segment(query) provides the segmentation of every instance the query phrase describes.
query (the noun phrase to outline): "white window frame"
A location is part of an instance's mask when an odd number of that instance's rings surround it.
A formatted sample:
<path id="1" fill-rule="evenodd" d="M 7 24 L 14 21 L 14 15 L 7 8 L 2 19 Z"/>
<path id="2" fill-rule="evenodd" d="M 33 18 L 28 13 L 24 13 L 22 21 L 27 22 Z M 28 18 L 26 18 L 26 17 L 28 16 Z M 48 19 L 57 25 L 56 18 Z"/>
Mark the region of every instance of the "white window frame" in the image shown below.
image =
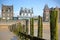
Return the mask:
<path id="1" fill-rule="evenodd" d="M 11 17 L 7 17 L 7 20 L 11 19 L 9 18 Z"/>
<path id="2" fill-rule="evenodd" d="M 5 17 L 2 18 L 5 19 Z"/>

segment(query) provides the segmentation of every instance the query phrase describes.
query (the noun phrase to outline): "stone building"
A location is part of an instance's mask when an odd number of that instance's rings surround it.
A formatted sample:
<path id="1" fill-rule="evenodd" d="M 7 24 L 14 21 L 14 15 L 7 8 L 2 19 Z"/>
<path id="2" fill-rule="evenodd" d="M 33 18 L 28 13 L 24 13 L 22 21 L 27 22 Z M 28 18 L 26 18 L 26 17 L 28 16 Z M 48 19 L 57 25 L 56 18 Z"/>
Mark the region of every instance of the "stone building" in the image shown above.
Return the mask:
<path id="1" fill-rule="evenodd" d="M 43 21 L 45 22 L 49 22 L 50 20 L 50 11 L 54 9 L 58 11 L 58 22 L 60 22 L 60 8 L 57 7 L 53 8 L 49 8 L 47 4 L 44 6 L 43 13 Z"/>
<path id="2" fill-rule="evenodd" d="M 30 9 L 21 7 L 20 12 L 19 19 L 30 19 L 28 18 L 33 17 L 33 8 Z"/>
<path id="3" fill-rule="evenodd" d="M 10 6 L 6 5 L 2 5 L 2 11 L 1 9 L 2 13 L 2 19 L 5 20 L 12 20 L 13 18 L 13 5 Z"/>
<path id="4" fill-rule="evenodd" d="M 50 10 L 47 4 L 44 6 L 43 13 L 43 21 L 44 21 L 48 22 L 50 18 L 49 16 L 50 14 L 49 10 L 50 12 Z"/>

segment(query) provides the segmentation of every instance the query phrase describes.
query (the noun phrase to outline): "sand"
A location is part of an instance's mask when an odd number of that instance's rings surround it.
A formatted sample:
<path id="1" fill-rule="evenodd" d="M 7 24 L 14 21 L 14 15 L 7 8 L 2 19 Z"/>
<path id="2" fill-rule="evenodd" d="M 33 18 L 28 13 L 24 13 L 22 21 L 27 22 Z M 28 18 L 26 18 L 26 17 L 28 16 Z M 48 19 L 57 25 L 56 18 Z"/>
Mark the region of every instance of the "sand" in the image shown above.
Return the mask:
<path id="1" fill-rule="evenodd" d="M 0 25 L 0 40 L 15 40 L 16 39 L 16 35 L 14 33 L 9 31 L 9 29 L 8 29 L 8 25 Z M 43 38 L 47 40 L 50 40 L 50 26 L 49 26 L 49 23 L 43 23 Z M 37 36 L 37 25 L 34 26 L 34 35 Z M 60 26 L 60 23 L 58 24 L 58 34 L 59 34 L 59 40 L 60 40 L 60 27 L 59 26 Z M 14 37 L 15 37 L 15 38 Z M 14 39 L 13 38 L 14 38 Z"/>

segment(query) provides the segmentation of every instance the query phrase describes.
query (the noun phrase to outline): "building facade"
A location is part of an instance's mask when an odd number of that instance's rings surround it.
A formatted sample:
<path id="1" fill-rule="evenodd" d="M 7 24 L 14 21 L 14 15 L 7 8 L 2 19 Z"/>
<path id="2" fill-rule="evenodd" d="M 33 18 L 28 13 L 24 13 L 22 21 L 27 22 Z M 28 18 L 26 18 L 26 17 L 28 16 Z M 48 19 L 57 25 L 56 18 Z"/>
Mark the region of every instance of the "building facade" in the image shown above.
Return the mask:
<path id="1" fill-rule="evenodd" d="M 29 19 L 27 18 L 33 17 L 33 8 L 30 9 L 21 7 L 20 12 L 19 19 Z"/>
<path id="2" fill-rule="evenodd" d="M 20 16 L 33 16 L 33 8 L 30 9 L 24 8 L 21 7 L 20 14 Z"/>
<path id="3" fill-rule="evenodd" d="M 50 17 L 50 11 L 49 13 L 50 10 L 47 4 L 44 6 L 43 13 L 43 21 L 48 22 L 50 18 L 49 15 Z"/>
<path id="4" fill-rule="evenodd" d="M 45 5 L 43 11 L 43 21 L 45 22 L 49 22 L 50 20 L 50 11 L 54 9 L 58 11 L 58 22 L 60 22 L 60 8 L 57 7 L 53 8 L 49 8 L 48 5 Z"/>
<path id="5" fill-rule="evenodd" d="M 13 18 L 13 5 L 10 6 L 6 5 L 2 5 L 2 19 L 5 20 L 12 20 Z"/>

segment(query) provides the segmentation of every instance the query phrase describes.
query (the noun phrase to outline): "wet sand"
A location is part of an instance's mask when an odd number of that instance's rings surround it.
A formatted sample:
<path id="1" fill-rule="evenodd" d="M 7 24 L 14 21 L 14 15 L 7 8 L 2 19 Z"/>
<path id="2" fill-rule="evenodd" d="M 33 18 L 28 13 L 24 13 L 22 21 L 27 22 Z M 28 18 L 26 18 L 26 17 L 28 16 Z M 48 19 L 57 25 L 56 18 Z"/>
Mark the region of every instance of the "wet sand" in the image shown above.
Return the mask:
<path id="1" fill-rule="evenodd" d="M 43 39 L 50 40 L 50 27 L 49 23 L 43 23 Z M 60 22 L 58 25 L 58 40 L 60 40 Z M 37 27 L 35 27 L 34 33 L 35 31 L 34 35 L 37 36 Z"/>
<path id="2" fill-rule="evenodd" d="M 14 37 L 16 37 L 16 35 L 8 29 L 8 26 L 16 23 L 14 22 L 3 22 L 1 23 L 0 21 L 0 40 L 14 40 Z"/>
<path id="3" fill-rule="evenodd" d="M 1 26 L 0 24 L 0 40 L 12 40 L 14 36 L 15 38 L 16 35 L 14 33 L 10 32 L 7 25 L 3 25 Z M 50 40 L 50 30 L 49 23 L 43 23 L 43 38 L 47 40 Z M 37 36 L 37 29 L 38 29 L 36 25 L 34 27 L 34 36 Z M 58 26 L 58 30 L 59 34 L 58 32 L 59 36 L 59 40 L 60 40 L 60 26 L 59 28 L 60 24 L 60 22 Z"/>
<path id="4" fill-rule="evenodd" d="M 10 40 L 14 37 L 12 36 L 16 36 L 11 32 L 10 32 L 7 25 L 2 25 L 4 26 L 0 26 L 0 40 Z"/>

